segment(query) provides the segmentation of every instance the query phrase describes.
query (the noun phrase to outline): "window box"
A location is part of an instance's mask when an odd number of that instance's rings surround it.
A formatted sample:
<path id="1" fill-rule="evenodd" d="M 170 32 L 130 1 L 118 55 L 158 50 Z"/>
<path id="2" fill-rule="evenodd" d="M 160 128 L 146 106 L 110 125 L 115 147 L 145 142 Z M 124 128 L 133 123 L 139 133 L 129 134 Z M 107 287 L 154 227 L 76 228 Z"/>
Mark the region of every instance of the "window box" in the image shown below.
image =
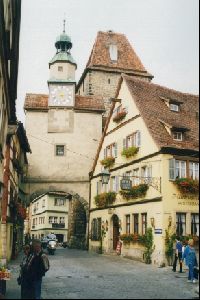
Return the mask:
<path id="1" fill-rule="evenodd" d="M 137 186 L 133 186 L 130 190 L 126 191 L 128 190 L 124 190 L 122 191 L 121 189 L 120 193 L 124 198 L 128 200 L 133 199 L 137 199 L 137 198 L 145 196 L 147 191 L 149 188 L 150 187 L 146 184 L 141 184 Z"/>
<path id="2" fill-rule="evenodd" d="M 144 240 L 143 236 L 142 236 L 138 234 L 123 234 L 121 235 L 120 236 L 120 240 L 122 240 L 124 244 L 137 243 L 144 244 Z"/>
<path id="3" fill-rule="evenodd" d="M 190 178 L 179 178 L 177 179 L 176 179 L 174 183 L 176 184 L 181 193 L 198 194 L 199 192 L 199 182 L 198 180 L 194 180 Z"/>
<path id="4" fill-rule="evenodd" d="M 126 117 L 127 113 L 125 110 L 123 110 L 119 112 L 113 117 L 113 122 L 118 123 L 121 121 Z"/>
<path id="5" fill-rule="evenodd" d="M 104 159 L 101 161 L 101 163 L 105 168 L 109 168 L 113 166 L 115 162 L 115 158 L 113 157 L 108 157 Z"/>
<path id="6" fill-rule="evenodd" d="M 135 146 L 127 148 L 122 151 L 121 155 L 126 157 L 127 158 L 133 157 L 134 156 L 138 153 L 139 149 L 138 147 L 133 147 Z"/>
<path id="7" fill-rule="evenodd" d="M 116 195 L 118 195 L 114 192 L 109 192 L 107 193 L 103 193 L 95 196 L 95 205 L 99 208 L 105 208 L 114 203 L 116 199 Z"/>

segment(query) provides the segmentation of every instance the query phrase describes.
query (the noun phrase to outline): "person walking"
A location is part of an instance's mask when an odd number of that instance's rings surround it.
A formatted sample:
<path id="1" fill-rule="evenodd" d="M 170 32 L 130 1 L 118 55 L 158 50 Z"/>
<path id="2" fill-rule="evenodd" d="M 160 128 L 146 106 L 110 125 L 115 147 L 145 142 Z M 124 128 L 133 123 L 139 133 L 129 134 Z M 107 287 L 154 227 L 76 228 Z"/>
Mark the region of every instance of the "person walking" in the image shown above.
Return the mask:
<path id="1" fill-rule="evenodd" d="M 177 237 L 176 242 L 176 248 L 175 255 L 174 259 L 173 268 L 172 270 L 175 272 L 176 272 L 177 262 L 179 260 L 180 267 L 180 271 L 178 272 L 182 273 L 182 244 L 180 240 L 180 237 Z"/>
<path id="2" fill-rule="evenodd" d="M 34 299 L 33 291 L 31 282 L 29 280 L 27 272 L 27 267 L 26 269 L 28 259 L 31 253 L 31 248 L 29 245 L 25 245 L 23 251 L 24 249 L 24 256 L 22 261 L 20 265 L 20 274 L 17 280 L 19 285 L 21 285 L 21 299 Z"/>
<path id="3" fill-rule="evenodd" d="M 198 266 L 197 259 L 194 247 L 194 241 L 195 240 L 191 239 L 188 241 L 188 245 L 185 250 L 183 254 L 183 258 L 185 258 L 186 264 L 187 265 L 189 269 L 188 276 L 188 282 L 196 283 L 195 277 L 194 274 L 194 268 Z"/>
<path id="4" fill-rule="evenodd" d="M 27 271 L 28 273 L 29 281 L 31 280 L 32 289 L 33 291 L 33 295 L 34 299 L 41 299 L 41 298 L 42 278 L 46 275 L 45 274 L 49 269 L 49 261 L 46 255 L 46 254 L 43 253 L 40 240 L 34 240 L 32 244 L 33 249 L 33 253 L 29 256 L 29 258 L 27 262 Z"/>

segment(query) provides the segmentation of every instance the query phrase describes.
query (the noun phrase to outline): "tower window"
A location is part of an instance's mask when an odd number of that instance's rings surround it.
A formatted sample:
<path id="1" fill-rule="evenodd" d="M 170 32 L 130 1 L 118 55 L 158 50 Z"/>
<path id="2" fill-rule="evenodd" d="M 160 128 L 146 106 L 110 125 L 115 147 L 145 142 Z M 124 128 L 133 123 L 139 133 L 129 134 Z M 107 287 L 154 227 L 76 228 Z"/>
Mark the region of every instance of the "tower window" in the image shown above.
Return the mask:
<path id="1" fill-rule="evenodd" d="M 58 66 L 58 70 L 59 72 L 63 72 L 63 67 L 62 66 Z"/>
<path id="2" fill-rule="evenodd" d="M 111 82 L 110 78 L 109 80 L 108 78 L 108 84 L 112 83 Z"/>
<path id="3" fill-rule="evenodd" d="M 65 154 L 65 146 L 63 145 L 56 145 L 56 150 L 55 148 L 56 152 L 56 156 L 64 156 Z"/>
<path id="4" fill-rule="evenodd" d="M 115 63 L 118 59 L 118 50 L 117 45 L 113 45 L 112 43 L 109 47 L 110 58 L 112 62 L 113 60 Z"/>

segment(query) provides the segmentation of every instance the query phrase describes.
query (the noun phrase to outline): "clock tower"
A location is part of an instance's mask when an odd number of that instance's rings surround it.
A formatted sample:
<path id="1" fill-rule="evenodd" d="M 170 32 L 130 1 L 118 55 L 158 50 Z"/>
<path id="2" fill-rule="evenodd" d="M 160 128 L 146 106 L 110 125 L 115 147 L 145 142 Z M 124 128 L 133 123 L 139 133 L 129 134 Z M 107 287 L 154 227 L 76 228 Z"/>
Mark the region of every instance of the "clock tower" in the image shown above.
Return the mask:
<path id="1" fill-rule="evenodd" d="M 55 45 L 57 51 L 53 59 L 49 62 L 50 74 L 50 79 L 48 80 L 49 92 L 49 99 L 48 104 L 49 108 L 60 107 L 73 107 L 75 100 L 75 84 L 76 86 L 75 77 L 75 71 L 77 67 L 76 63 L 73 58 L 70 52 L 72 45 L 71 39 L 65 32 L 65 20 L 64 25 L 63 33 L 57 37 Z"/>

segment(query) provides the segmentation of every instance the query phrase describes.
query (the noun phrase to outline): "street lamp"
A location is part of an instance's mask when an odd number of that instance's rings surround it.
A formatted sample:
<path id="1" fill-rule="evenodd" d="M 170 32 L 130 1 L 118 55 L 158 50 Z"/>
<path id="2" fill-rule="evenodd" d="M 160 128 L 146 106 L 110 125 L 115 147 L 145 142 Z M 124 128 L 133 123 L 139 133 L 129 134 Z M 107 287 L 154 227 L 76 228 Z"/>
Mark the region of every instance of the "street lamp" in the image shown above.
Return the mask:
<path id="1" fill-rule="evenodd" d="M 101 176 L 102 184 L 108 184 L 110 178 L 110 174 L 108 170 L 104 169 L 100 174 Z"/>

